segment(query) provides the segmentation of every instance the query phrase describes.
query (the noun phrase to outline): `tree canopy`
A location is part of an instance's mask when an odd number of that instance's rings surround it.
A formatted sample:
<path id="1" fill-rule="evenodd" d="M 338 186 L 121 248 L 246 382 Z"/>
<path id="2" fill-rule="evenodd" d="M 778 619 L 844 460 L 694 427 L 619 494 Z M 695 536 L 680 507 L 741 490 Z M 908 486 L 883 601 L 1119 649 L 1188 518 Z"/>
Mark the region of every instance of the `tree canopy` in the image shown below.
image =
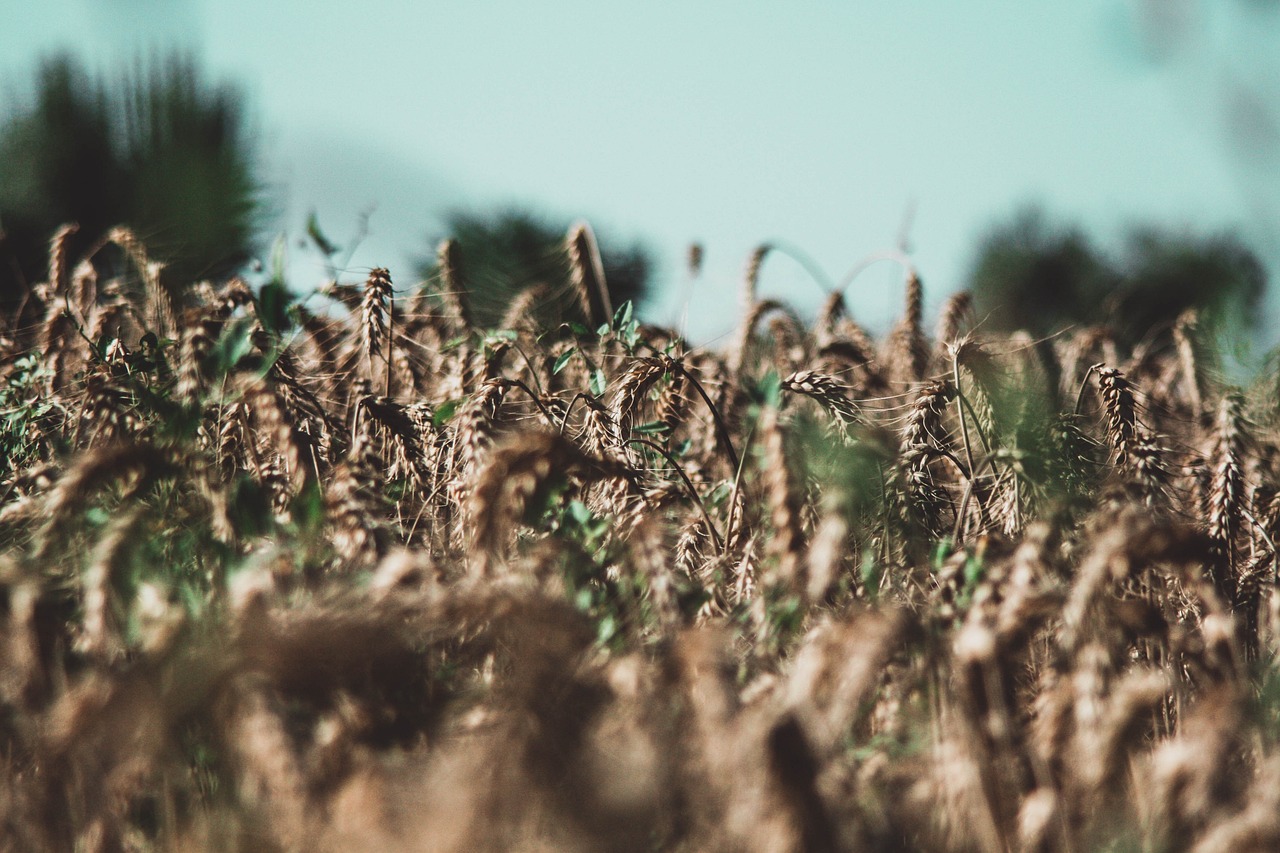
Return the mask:
<path id="1" fill-rule="evenodd" d="M 549 296 L 543 303 L 549 314 L 562 314 L 573 299 L 568 298 L 570 274 L 569 260 L 565 245 L 570 222 L 561 223 L 526 210 L 504 209 L 493 212 L 456 211 L 447 217 L 444 237 L 457 242 L 459 261 L 458 276 L 466 290 L 475 322 L 484 328 L 496 325 L 519 293 L 537 285 L 546 285 Z M 609 295 L 615 307 L 628 300 L 639 302 L 646 292 L 652 265 L 648 252 L 640 245 L 617 247 L 602 241 L 601 254 Z M 439 279 L 438 260 L 434 258 L 421 262 L 418 273 L 430 282 Z"/>
<path id="2" fill-rule="evenodd" d="M 247 129 L 242 98 L 233 87 L 208 85 L 192 59 L 179 55 L 142 62 L 112 79 L 92 78 L 71 56 L 57 55 L 40 64 L 30 108 L 13 112 L 0 128 L 0 302 L 17 300 L 31 283 L 44 279 L 48 239 L 62 223 L 77 223 L 80 229 L 70 247 L 74 253 L 89 248 L 114 226 L 127 225 L 144 240 L 153 255 L 165 262 L 175 282 L 224 274 L 245 261 L 252 252 L 263 209 L 263 196 L 257 174 L 253 141 Z"/>
<path id="3" fill-rule="evenodd" d="M 1150 332 L 1170 325 L 1185 309 L 1196 308 L 1210 321 L 1251 327 L 1266 288 L 1265 269 L 1254 253 L 1231 234 L 1202 235 L 1151 226 L 1131 229 L 1115 257 L 1103 254 L 1080 227 L 1051 222 L 1041 209 L 1027 207 L 983 237 L 969 281 L 978 313 L 993 330 L 1023 329 L 1043 336 L 1074 325 L 1108 325 L 1119 341 L 1133 343 Z"/>

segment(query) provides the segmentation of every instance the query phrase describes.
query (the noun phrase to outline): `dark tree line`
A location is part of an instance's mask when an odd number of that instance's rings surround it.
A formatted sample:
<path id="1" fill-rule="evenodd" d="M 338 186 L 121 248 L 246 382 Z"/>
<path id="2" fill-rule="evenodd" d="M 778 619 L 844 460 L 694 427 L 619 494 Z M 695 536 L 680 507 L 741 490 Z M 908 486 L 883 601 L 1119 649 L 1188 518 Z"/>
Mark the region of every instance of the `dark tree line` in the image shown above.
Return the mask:
<path id="1" fill-rule="evenodd" d="M 1109 327 L 1119 342 L 1133 344 L 1152 332 L 1168 328 L 1185 309 L 1197 309 L 1205 322 L 1244 330 L 1254 326 L 1267 285 L 1265 269 L 1255 254 L 1232 234 L 1206 236 L 1150 227 L 1131 229 L 1116 257 L 1107 255 L 1078 227 L 1053 223 L 1038 209 L 1023 209 L 1009 221 L 994 228 L 981 241 L 970 282 L 979 316 L 994 330 L 1024 329 L 1036 335 L 1047 335 L 1073 325 Z"/>
<path id="2" fill-rule="evenodd" d="M 565 245 L 570 222 L 550 219 L 525 210 L 507 209 L 494 213 L 454 212 L 447 218 L 445 234 L 458 243 L 459 277 L 469 296 L 474 321 L 482 327 L 492 327 L 498 323 L 514 299 L 522 292 L 542 284 L 548 295 L 542 302 L 562 305 L 574 302 L 569 293 L 570 267 Z M 645 294 L 653 263 L 647 251 L 638 244 L 620 247 L 605 242 L 601 247 L 601 258 L 611 300 L 615 307 L 628 300 L 639 302 Z M 421 262 L 418 275 L 429 282 L 439 281 L 438 261 L 434 258 Z M 551 310 L 543 320 L 558 320 L 560 312 Z"/>
<path id="3" fill-rule="evenodd" d="M 253 251 L 266 212 L 253 140 L 247 127 L 243 98 L 233 87 L 208 85 L 191 57 L 175 56 L 143 62 L 112 79 L 91 76 L 72 58 L 63 54 L 42 62 L 29 106 L 10 115 L 0 135 L 0 302 L 19 300 L 31 284 L 46 278 L 47 241 L 60 224 L 76 223 L 79 227 L 68 248 L 74 258 L 95 245 L 112 226 L 129 226 L 166 265 L 172 280 L 184 282 L 226 274 L 245 262 Z"/>
<path id="4" fill-rule="evenodd" d="M 114 225 L 128 225 L 166 267 L 175 286 L 228 274 L 245 263 L 258 246 L 269 212 L 243 96 L 231 86 L 209 84 L 191 57 L 179 55 L 142 61 L 115 77 L 92 76 L 70 56 L 54 56 L 39 65 L 31 101 L 0 124 L 0 304 L 14 304 L 47 275 L 48 241 L 59 225 L 77 223 L 67 251 L 75 259 L 92 249 Z M 1233 235 L 1202 236 L 1147 227 L 1131 231 L 1118 254 L 1104 254 L 1080 228 L 1053 223 L 1040 211 L 1028 208 L 989 232 L 980 243 L 970 282 L 979 314 L 992 329 L 1024 329 L 1042 336 L 1072 325 L 1109 326 L 1118 341 L 1133 344 L 1154 329 L 1166 328 L 1187 308 L 1197 308 L 1206 322 L 1245 329 L 1253 324 L 1266 288 L 1266 275 L 1258 258 Z M 568 224 L 525 211 L 456 212 L 447 219 L 444 236 L 458 241 L 459 280 L 466 287 L 477 324 L 494 326 L 517 294 L 541 284 L 554 300 L 568 293 L 569 264 L 564 242 Z M 604 244 L 600 253 L 613 304 L 643 298 L 653 265 L 644 247 Z M 429 282 L 438 280 L 435 258 L 422 261 L 417 272 Z"/>

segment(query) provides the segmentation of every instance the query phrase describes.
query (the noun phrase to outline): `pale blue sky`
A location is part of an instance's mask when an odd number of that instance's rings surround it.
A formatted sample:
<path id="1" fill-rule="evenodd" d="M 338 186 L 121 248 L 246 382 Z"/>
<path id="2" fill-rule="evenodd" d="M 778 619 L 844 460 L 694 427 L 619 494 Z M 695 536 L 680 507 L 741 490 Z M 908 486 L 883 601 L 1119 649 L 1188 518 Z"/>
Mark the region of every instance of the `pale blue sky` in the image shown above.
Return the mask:
<path id="1" fill-rule="evenodd" d="M 352 4 L 222 0 L 1 0 L 0 75 L 8 94 L 22 92 L 35 56 L 63 46 L 77 50 L 91 66 L 110 70 L 143 45 L 178 43 L 195 48 L 212 75 L 234 79 L 249 93 L 287 228 L 296 235 L 310 206 L 339 243 L 354 231 L 360 210 L 376 202 L 369 235 L 351 266 L 388 265 L 400 285 L 410 283 L 410 259 L 428 248 L 423 238 L 446 209 L 521 202 L 567 217 L 586 216 L 606 235 L 647 242 L 661 259 L 651 314 L 706 340 L 732 327 L 740 269 L 752 245 L 775 238 L 800 246 L 836 279 L 866 254 L 893 245 L 911 209 L 910 243 L 933 305 L 963 282 L 981 231 L 1025 201 L 1042 201 L 1052 214 L 1082 221 L 1105 242 L 1134 220 L 1209 229 L 1235 226 L 1280 271 L 1280 146 L 1239 144 L 1251 121 L 1250 96 L 1280 108 L 1276 4 L 1235 0 L 1078 0 L 1074 2 L 667 2 L 367 2 Z M 900 273 L 886 266 L 859 278 L 854 309 L 874 327 L 898 311 Z M 766 265 L 761 288 L 811 309 L 822 296 L 795 264 L 778 257 Z M 1172 47 L 1152 42 L 1151 16 L 1172 8 L 1190 25 Z M 706 245 L 706 265 L 690 294 L 683 249 L 694 239 Z M 321 276 L 297 257 L 295 279 Z"/>

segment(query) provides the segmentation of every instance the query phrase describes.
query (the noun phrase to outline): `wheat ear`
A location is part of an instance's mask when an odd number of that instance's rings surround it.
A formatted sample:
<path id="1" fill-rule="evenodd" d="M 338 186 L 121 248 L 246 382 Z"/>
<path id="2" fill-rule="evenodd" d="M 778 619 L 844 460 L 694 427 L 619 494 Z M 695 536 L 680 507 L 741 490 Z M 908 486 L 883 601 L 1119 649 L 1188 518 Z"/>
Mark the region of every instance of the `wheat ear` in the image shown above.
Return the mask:
<path id="1" fill-rule="evenodd" d="M 570 227 L 566 240 L 566 244 L 571 264 L 570 279 L 584 314 L 591 326 L 607 322 L 614 314 L 606 282 L 604 267 L 594 232 L 586 221 L 578 221 Z"/>

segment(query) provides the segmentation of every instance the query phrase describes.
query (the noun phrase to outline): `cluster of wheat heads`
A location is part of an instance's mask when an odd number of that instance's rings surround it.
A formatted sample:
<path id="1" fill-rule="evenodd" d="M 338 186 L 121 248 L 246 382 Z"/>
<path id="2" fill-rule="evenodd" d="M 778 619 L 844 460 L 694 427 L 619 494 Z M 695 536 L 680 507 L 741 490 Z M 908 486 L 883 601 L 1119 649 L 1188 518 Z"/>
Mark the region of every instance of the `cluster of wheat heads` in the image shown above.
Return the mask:
<path id="1" fill-rule="evenodd" d="M 0 481 L 0 847 L 18 850 L 263 850 L 1256 851 L 1280 849 L 1280 600 L 1275 400 L 1222 386 L 1191 315 L 1128 352 L 1098 328 L 1045 340 L 977 334 L 965 293 L 948 300 L 933 337 L 923 328 L 921 281 L 907 274 L 904 320 L 880 343 L 858 326 L 835 293 L 810 327 L 785 304 L 756 297 L 762 250 L 748 264 L 741 330 L 725 352 L 691 349 L 675 334 L 611 310 L 589 232 L 575 230 L 565 241 L 575 294 L 526 293 L 499 330 L 473 327 L 455 245 L 442 245 L 439 280 L 401 289 L 379 268 L 361 285 L 329 284 L 329 311 L 236 281 L 176 288 L 138 240 L 119 229 L 99 251 L 119 254 L 110 278 L 92 256 L 73 265 L 55 236 L 49 274 L 4 328 Z"/>

